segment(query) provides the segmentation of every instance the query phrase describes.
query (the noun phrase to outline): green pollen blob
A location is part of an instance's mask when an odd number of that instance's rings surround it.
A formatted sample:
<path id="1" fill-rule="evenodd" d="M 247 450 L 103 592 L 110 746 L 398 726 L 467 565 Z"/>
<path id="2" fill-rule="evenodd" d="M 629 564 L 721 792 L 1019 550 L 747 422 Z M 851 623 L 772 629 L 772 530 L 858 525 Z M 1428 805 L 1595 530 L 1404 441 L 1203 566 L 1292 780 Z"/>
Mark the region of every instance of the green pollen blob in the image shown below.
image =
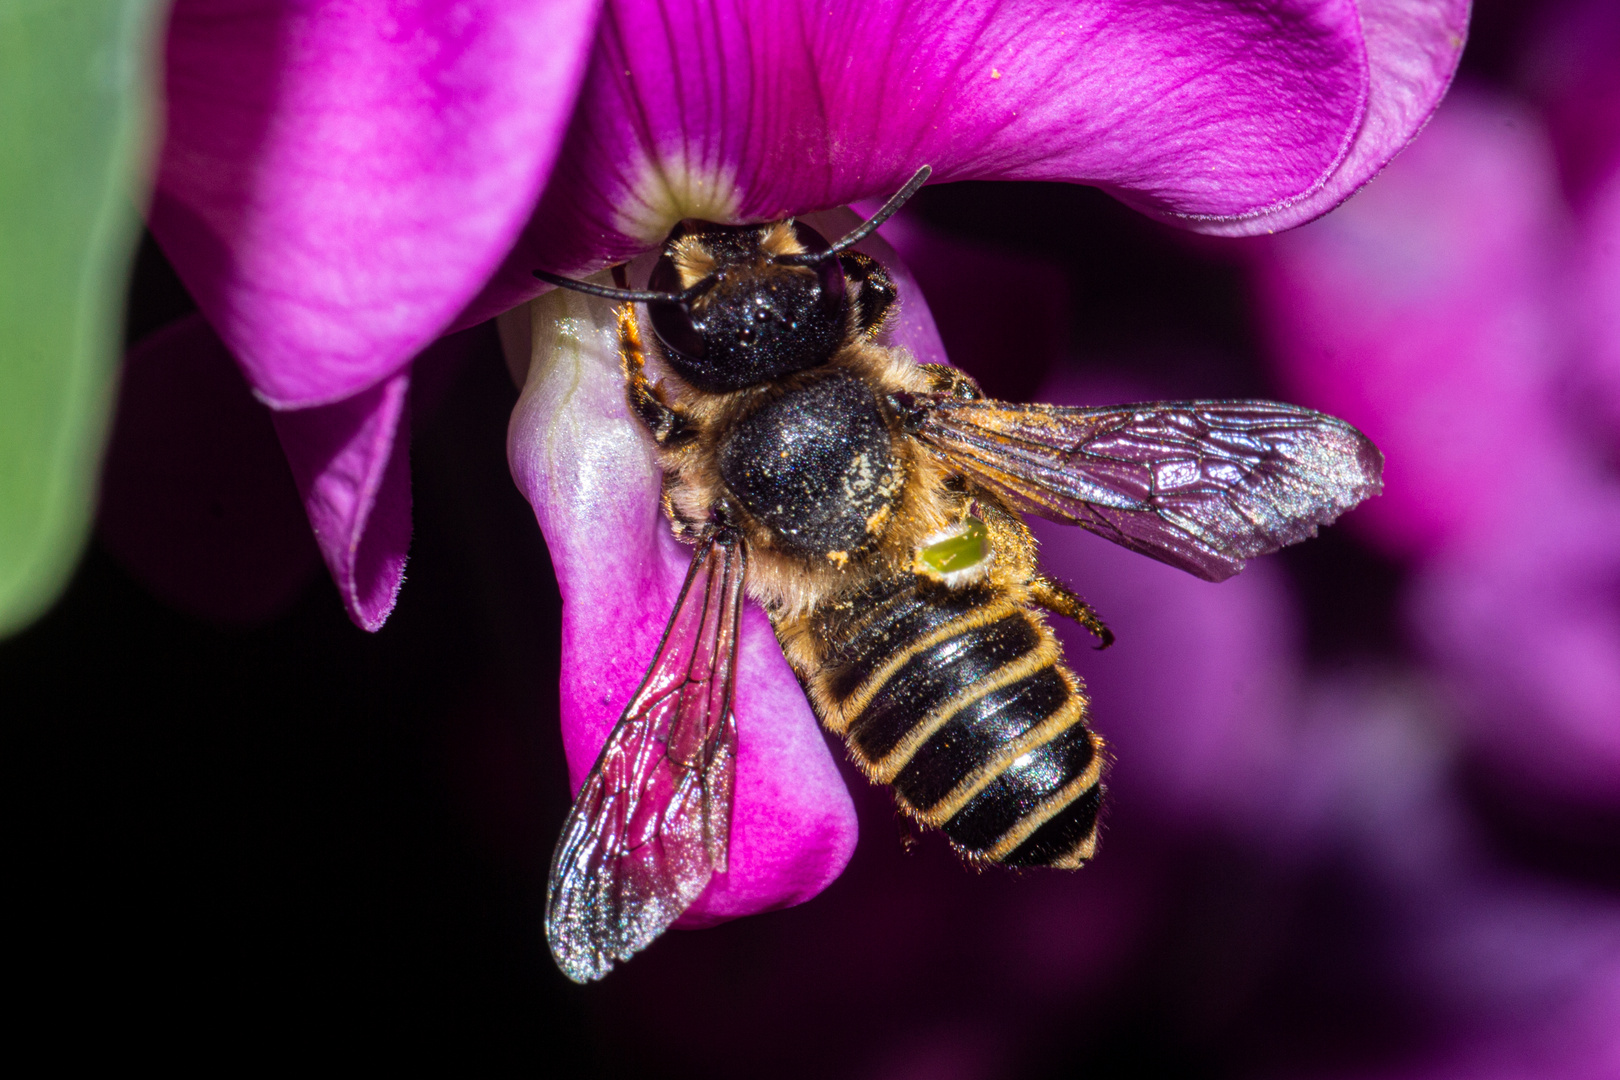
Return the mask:
<path id="1" fill-rule="evenodd" d="M 969 516 L 964 522 L 965 528 L 961 533 L 949 538 L 926 546 L 919 553 L 922 561 L 927 567 L 943 575 L 972 568 L 987 560 L 990 554 L 987 528 L 981 520 Z"/>

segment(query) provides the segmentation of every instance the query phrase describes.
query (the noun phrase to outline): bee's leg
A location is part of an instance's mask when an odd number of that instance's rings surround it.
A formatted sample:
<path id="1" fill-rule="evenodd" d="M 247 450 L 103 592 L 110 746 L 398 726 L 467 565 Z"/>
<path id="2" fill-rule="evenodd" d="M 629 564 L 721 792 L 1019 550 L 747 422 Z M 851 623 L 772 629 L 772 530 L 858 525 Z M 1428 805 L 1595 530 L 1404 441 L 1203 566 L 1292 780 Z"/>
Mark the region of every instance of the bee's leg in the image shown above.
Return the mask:
<path id="1" fill-rule="evenodd" d="M 982 398 L 983 394 L 975 380 L 960 369 L 944 364 L 923 364 L 917 366 L 930 381 L 929 392 L 944 394 L 966 400 L 974 400 Z"/>
<path id="2" fill-rule="evenodd" d="M 675 446 L 689 439 L 694 433 L 685 416 L 677 409 L 664 401 L 659 389 L 651 384 L 645 373 L 644 354 L 633 306 L 627 303 L 617 310 L 621 364 L 625 376 L 627 402 L 631 411 L 649 430 L 660 447 Z"/>
<path id="3" fill-rule="evenodd" d="M 897 297 L 897 293 L 892 279 L 884 267 L 874 259 L 860 252 L 848 251 L 838 257 L 848 281 L 859 285 L 857 323 L 859 331 L 873 337 L 879 332 Z"/>
<path id="4" fill-rule="evenodd" d="M 667 520 L 671 522 L 672 529 L 677 538 L 689 543 L 697 543 L 702 539 L 706 529 L 711 527 L 709 523 L 691 518 L 681 512 L 681 507 L 672 488 L 675 481 L 675 473 L 665 473 L 660 500 L 661 508 Z"/>
<path id="5" fill-rule="evenodd" d="M 1099 649 L 1105 649 L 1115 642 L 1114 635 L 1090 606 L 1066 586 L 1042 575 L 1037 575 L 1030 583 L 1030 596 L 1036 603 L 1058 615 L 1073 619 L 1100 640 Z"/>
<path id="6" fill-rule="evenodd" d="M 899 843 L 904 855 L 913 855 L 917 852 L 920 842 L 920 837 L 914 821 L 903 811 L 898 806 L 894 809 Z"/>

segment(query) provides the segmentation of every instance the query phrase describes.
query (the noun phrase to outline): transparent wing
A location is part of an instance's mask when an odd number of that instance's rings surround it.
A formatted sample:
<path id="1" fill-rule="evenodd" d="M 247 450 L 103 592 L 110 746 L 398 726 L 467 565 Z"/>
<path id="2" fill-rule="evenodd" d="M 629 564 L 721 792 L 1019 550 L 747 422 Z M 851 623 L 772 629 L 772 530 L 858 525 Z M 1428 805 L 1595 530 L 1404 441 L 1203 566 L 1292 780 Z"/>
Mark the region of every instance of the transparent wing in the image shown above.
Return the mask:
<path id="1" fill-rule="evenodd" d="M 715 873 L 726 869 L 735 764 L 736 734 L 733 701 L 738 625 L 746 560 L 744 544 L 723 532 L 701 541 L 656 658 L 642 685 L 615 726 L 576 799 L 552 859 L 545 925 L 551 950 L 561 970 L 578 983 L 596 979 L 652 942 L 696 899 Z"/>
<path id="2" fill-rule="evenodd" d="M 1267 401 L 1192 401 L 1101 407 L 1027 406 L 922 394 L 911 404 L 908 428 L 972 480 L 1006 498 L 1021 510 L 1064 523 L 1078 524 L 1121 545 L 1215 582 L 1241 571 L 1245 560 L 1317 534 L 1317 528 L 1381 489 L 1382 454 L 1364 435 L 1343 421 L 1303 408 Z"/>

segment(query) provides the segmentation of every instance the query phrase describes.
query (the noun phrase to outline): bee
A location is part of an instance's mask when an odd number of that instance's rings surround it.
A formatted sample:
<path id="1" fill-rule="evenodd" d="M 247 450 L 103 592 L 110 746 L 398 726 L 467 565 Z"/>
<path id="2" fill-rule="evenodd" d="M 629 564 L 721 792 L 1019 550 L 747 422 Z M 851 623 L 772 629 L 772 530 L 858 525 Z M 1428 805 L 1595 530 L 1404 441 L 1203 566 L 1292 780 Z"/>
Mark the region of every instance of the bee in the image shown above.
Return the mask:
<path id="1" fill-rule="evenodd" d="M 1077 621 L 1107 646 L 1113 635 L 1085 601 L 1042 571 L 1024 513 L 1076 525 L 1213 582 L 1238 573 L 1245 560 L 1303 539 L 1381 487 L 1382 456 L 1367 438 L 1340 419 L 1269 401 L 1191 401 L 1083 408 L 988 401 L 970 377 L 945 365 L 920 365 L 879 339 L 897 301 L 894 282 L 879 261 L 853 250 L 928 179 L 925 166 L 877 214 L 834 243 L 794 218 L 740 226 L 685 220 L 668 235 L 645 289 L 603 286 L 536 271 L 552 284 L 618 300 L 618 339 L 629 410 L 655 441 L 664 473 L 662 505 L 676 536 L 694 548 L 689 570 L 656 656 L 580 790 L 553 855 L 546 912 L 547 939 L 560 969 L 577 982 L 593 981 L 661 935 L 726 866 L 736 753 L 733 701 L 740 613 L 745 595 L 762 605 L 816 713 L 870 779 L 890 786 L 900 809 L 978 864 L 1078 868 L 1096 852 L 1107 751 L 1088 723 L 1088 700 L 1047 622 L 1048 613 Z M 637 305 L 643 305 L 664 380 L 652 382 Z"/>

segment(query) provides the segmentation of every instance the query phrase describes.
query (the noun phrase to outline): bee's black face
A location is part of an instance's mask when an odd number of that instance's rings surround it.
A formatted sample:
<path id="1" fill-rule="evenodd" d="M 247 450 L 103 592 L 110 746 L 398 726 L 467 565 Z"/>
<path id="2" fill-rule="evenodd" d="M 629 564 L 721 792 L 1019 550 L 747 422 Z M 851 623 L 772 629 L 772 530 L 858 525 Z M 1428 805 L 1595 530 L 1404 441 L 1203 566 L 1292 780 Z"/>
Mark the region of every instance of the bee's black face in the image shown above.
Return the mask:
<path id="1" fill-rule="evenodd" d="M 736 227 L 697 223 L 676 228 L 648 283 L 649 289 L 676 292 L 682 288 L 672 252 L 676 240 L 693 237 L 713 260 L 712 287 L 690 304 L 649 303 L 652 327 L 677 374 L 706 393 L 733 391 L 828 362 L 843 340 L 848 311 L 844 275 L 837 257 L 811 267 L 773 264 L 761 241 L 761 226 Z M 828 242 L 811 227 L 794 221 L 792 228 L 800 244 L 809 252 L 828 250 Z"/>

